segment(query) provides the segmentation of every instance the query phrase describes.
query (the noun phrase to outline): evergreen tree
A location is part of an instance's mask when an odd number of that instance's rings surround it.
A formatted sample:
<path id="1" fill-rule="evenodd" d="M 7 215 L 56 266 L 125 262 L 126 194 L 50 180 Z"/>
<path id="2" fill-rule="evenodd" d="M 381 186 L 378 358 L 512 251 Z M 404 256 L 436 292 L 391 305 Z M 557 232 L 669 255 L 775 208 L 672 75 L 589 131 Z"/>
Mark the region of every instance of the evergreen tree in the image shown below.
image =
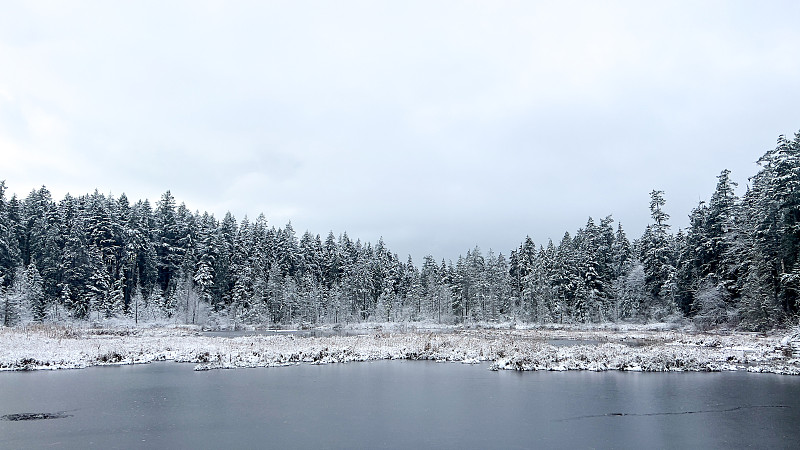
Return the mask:
<path id="1" fill-rule="evenodd" d="M 201 299 L 209 303 L 210 305 L 212 299 L 211 290 L 214 284 L 211 266 L 207 260 L 201 260 L 198 264 L 198 268 L 193 279 L 199 292 Z"/>
<path id="2" fill-rule="evenodd" d="M 441 302 L 440 290 L 442 287 L 442 276 L 435 260 L 432 255 L 426 255 L 419 274 L 421 294 L 416 303 L 412 305 L 413 310 L 412 317 L 417 317 L 422 313 L 423 307 L 423 302 L 426 306 L 425 309 L 431 313 L 433 317 L 439 318 L 441 314 Z"/>
<path id="3" fill-rule="evenodd" d="M 638 261 L 632 261 L 628 272 L 617 278 L 614 283 L 615 300 L 614 313 L 615 318 L 619 320 L 637 320 L 642 318 L 643 310 L 643 305 L 647 305 L 652 304 L 651 294 L 646 285 L 646 274 L 644 270 L 644 266 Z"/>
<path id="4" fill-rule="evenodd" d="M 737 184 L 729 179 L 730 170 L 723 170 L 718 177 L 718 183 L 710 201 L 706 227 L 708 235 L 710 255 L 708 265 L 703 272 L 716 274 L 723 283 L 724 288 L 730 290 L 732 286 L 732 280 L 726 279 L 731 270 L 726 267 L 728 262 L 724 258 L 731 244 L 731 232 L 734 227 L 739 200 L 734 191 Z"/>
<path id="5" fill-rule="evenodd" d="M 24 266 L 28 267 L 32 260 L 36 262 L 38 272 L 42 278 L 43 294 L 46 298 L 55 298 L 58 294 L 57 288 L 59 281 L 58 263 L 60 256 L 59 226 L 57 210 L 49 192 L 43 185 L 40 189 L 32 191 L 24 201 L 22 205 L 22 214 L 20 244 L 20 255 Z"/>
<path id="6" fill-rule="evenodd" d="M 341 282 L 341 273 L 342 269 L 341 252 L 340 248 L 332 231 L 330 231 L 326 239 L 324 245 L 322 263 L 323 276 L 327 287 L 330 288 L 336 283 Z"/>
<path id="7" fill-rule="evenodd" d="M 16 269 L 20 263 L 18 244 L 9 212 L 9 207 L 5 199 L 5 192 L 6 190 L 5 181 L 0 181 L 0 281 L 0 289 L 7 288 L 13 284 Z"/>
<path id="8" fill-rule="evenodd" d="M 0 315 L 2 318 L 2 324 L 6 327 L 11 327 L 20 322 L 22 314 L 22 307 L 19 296 L 16 292 L 12 292 L 11 288 L 5 285 L 5 281 L 0 274 Z"/>
<path id="9" fill-rule="evenodd" d="M 518 319 L 539 322 L 593 322 L 609 320 L 661 320 L 678 308 L 702 326 L 738 323 L 744 329 L 763 330 L 795 320 L 800 297 L 800 133 L 792 139 L 780 136 L 776 147 L 758 160 L 761 167 L 741 201 L 727 170 L 721 172 L 709 201 L 691 211 L 689 228 L 671 236 L 662 190 L 649 193 L 652 222 L 632 244 L 619 224 L 614 230 L 610 215 L 597 223 L 591 219 L 572 236 L 568 232 L 556 247 L 552 241 L 538 250 L 529 236 L 506 257 L 474 247 L 450 264 L 427 255 L 418 269 L 410 257 L 402 262 L 380 238 L 375 244 L 329 233 L 324 241 L 307 230 L 298 240 L 290 222 L 283 229 L 269 228 L 263 214 L 252 224 L 246 216 L 239 225 L 229 212 L 219 223 L 212 215 L 191 212 L 167 191 L 152 210 L 147 200 L 131 203 L 123 193 L 118 199 L 98 193 L 74 197 L 68 194 L 56 204 L 45 187 L 33 191 L 22 201 L 6 197 L 5 182 L 0 182 L 0 301 L 4 325 L 27 320 L 59 319 L 63 308 L 75 318 L 87 318 L 91 310 L 101 317 L 142 312 L 150 319 L 162 315 L 189 322 L 204 320 L 208 304 L 210 319 L 227 317 L 235 327 L 242 323 L 303 323 L 434 318 L 440 322 Z"/>
<path id="10" fill-rule="evenodd" d="M 753 230 L 753 252 L 750 260 L 756 264 L 753 268 L 759 272 L 759 282 L 763 284 L 763 292 L 768 292 L 773 302 L 779 304 L 782 311 L 794 316 L 798 311 L 798 295 L 800 295 L 800 278 L 794 274 L 800 248 L 800 132 L 792 141 L 780 135 L 776 148 L 766 153 L 759 161 L 762 168 L 752 179 L 752 189 L 748 192 L 746 202 L 751 208 L 748 214 Z"/>
<path id="11" fill-rule="evenodd" d="M 214 294 L 214 310 L 218 311 L 224 308 L 230 302 L 234 281 L 232 264 L 235 250 L 235 238 L 237 231 L 237 223 L 229 211 L 219 225 L 215 233 L 212 245 L 215 250 L 216 256 L 214 263 L 213 271 L 215 275 Z"/>
<path id="12" fill-rule="evenodd" d="M 90 308 L 97 313 L 98 317 L 109 318 L 116 316 L 122 309 L 122 301 L 123 297 L 122 292 L 123 280 L 115 279 L 110 272 L 108 262 L 103 260 L 103 255 L 101 250 L 93 246 L 90 251 L 90 266 L 92 271 L 89 281 L 88 290 L 90 297 Z"/>
<path id="13" fill-rule="evenodd" d="M 165 295 L 169 296 L 176 287 L 178 270 L 181 266 L 183 255 L 181 244 L 181 235 L 175 209 L 175 200 L 170 191 L 166 191 L 156 205 L 155 218 L 156 225 L 155 242 L 155 248 L 157 257 L 158 283 Z"/>
<path id="14" fill-rule="evenodd" d="M 615 234 L 611 250 L 611 269 L 613 278 L 615 279 L 627 272 L 633 257 L 633 253 L 631 244 L 626 235 L 621 224 L 618 224 L 617 230 Z"/>
<path id="15" fill-rule="evenodd" d="M 651 198 L 650 207 L 653 223 L 647 227 L 641 241 L 641 259 L 646 277 L 646 285 L 655 304 L 648 305 L 648 310 L 658 320 L 671 313 L 674 306 L 674 298 L 670 293 L 672 289 L 671 283 L 674 282 L 674 247 L 671 237 L 668 233 L 669 226 L 667 222 L 670 216 L 663 211 L 664 202 L 663 191 L 654 190 L 650 194 Z"/>
<path id="16" fill-rule="evenodd" d="M 284 228 L 278 230 L 276 241 L 275 255 L 276 261 L 280 269 L 283 276 L 294 276 L 298 270 L 300 261 L 300 257 L 297 239 L 293 227 L 289 221 Z"/>
<path id="17" fill-rule="evenodd" d="M 41 322 L 45 319 L 47 311 L 47 306 L 43 284 L 43 280 L 34 261 L 32 261 L 25 270 L 23 274 L 23 290 L 26 301 L 30 309 L 34 321 Z"/>
<path id="18" fill-rule="evenodd" d="M 555 260 L 555 268 L 556 274 L 554 287 L 557 300 L 554 314 L 560 324 L 566 321 L 570 322 L 574 320 L 576 316 L 576 311 L 580 309 L 577 304 L 577 299 L 578 289 L 582 282 L 578 268 L 578 264 L 576 250 L 573 240 L 570 234 L 566 232 L 563 237 L 557 248 Z"/>

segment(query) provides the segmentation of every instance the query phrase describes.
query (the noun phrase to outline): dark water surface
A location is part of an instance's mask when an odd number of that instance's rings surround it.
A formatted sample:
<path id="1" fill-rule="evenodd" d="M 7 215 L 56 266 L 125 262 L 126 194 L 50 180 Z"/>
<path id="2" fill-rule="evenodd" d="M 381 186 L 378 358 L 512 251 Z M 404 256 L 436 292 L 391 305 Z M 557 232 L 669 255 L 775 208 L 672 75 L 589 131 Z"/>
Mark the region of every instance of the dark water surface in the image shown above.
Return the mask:
<path id="1" fill-rule="evenodd" d="M 194 372 L 192 364 L 162 363 L 134 366 L 88 368 L 83 370 L 0 373 L 0 416 L 52 412 L 60 417 L 44 420 L 0 420 L 0 448 L 563 448 L 800 448 L 800 377 L 739 373 L 691 373 L 491 372 L 483 365 L 404 361 L 380 362 Z"/>

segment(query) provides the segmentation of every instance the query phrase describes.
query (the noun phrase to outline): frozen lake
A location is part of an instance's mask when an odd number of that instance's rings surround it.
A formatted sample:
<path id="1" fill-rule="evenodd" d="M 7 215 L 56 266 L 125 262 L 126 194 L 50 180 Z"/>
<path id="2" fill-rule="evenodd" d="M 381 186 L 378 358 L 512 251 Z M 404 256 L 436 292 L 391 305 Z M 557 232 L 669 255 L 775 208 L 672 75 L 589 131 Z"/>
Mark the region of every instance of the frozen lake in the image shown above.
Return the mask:
<path id="1" fill-rule="evenodd" d="M 223 448 L 240 447 L 305 448 L 661 448 L 800 447 L 800 377 L 733 372 L 711 373 L 537 372 L 488 371 L 487 366 L 415 361 L 377 361 L 360 363 L 194 372 L 193 365 L 168 362 L 134 366 L 100 367 L 77 370 L 0 373 L 0 416 L 25 413 L 62 413 L 62 418 L 20 421 L 0 420 L 0 448 L 54 447 L 73 448 Z"/>

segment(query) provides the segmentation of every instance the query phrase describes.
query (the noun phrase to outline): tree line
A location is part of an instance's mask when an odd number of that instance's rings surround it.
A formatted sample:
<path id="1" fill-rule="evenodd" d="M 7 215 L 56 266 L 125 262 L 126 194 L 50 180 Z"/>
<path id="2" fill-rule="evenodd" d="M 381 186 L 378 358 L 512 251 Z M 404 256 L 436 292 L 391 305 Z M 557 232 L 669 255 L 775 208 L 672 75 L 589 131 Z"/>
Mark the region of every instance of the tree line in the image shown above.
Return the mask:
<path id="1" fill-rule="evenodd" d="M 776 147 L 763 155 L 742 199 L 737 196 L 728 170 L 722 170 L 712 196 L 691 211 L 689 228 L 671 233 L 663 190 L 650 192 L 651 221 L 639 239 L 630 240 L 610 215 L 597 222 L 591 218 L 572 235 L 566 232 L 560 242 L 537 246 L 529 236 L 507 256 L 475 247 L 453 261 L 438 261 L 429 255 L 417 266 L 409 256 L 404 262 L 382 242 L 371 243 L 330 232 L 324 239 L 307 231 L 298 237 L 290 222 L 279 228 L 269 225 L 263 214 L 253 221 L 246 217 L 238 221 L 229 213 L 219 220 L 209 213 L 192 212 L 167 190 L 156 203 L 95 193 L 55 201 L 45 186 L 20 199 L 6 196 L 6 184 L 0 181 L 0 317 L 5 327 L 28 321 L 94 320 L 123 317 L 138 321 L 170 320 L 223 326 L 431 320 L 443 323 L 510 320 L 541 323 L 640 322 L 688 318 L 703 326 L 734 326 L 750 330 L 765 330 L 797 320 L 800 286 L 800 132 L 791 139 L 780 136 Z"/>

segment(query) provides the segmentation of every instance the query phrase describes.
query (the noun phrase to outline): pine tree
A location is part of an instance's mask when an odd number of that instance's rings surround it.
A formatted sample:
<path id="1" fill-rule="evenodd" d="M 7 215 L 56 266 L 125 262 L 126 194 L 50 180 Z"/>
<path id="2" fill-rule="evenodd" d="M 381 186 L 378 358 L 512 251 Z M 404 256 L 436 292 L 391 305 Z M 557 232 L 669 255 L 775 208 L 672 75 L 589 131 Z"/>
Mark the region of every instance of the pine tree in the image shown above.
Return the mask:
<path id="1" fill-rule="evenodd" d="M 345 313 L 345 307 L 343 297 L 342 288 L 338 283 L 334 283 L 328 290 L 326 300 L 328 321 L 332 322 L 337 324 L 344 319 Z"/>
<path id="2" fill-rule="evenodd" d="M 578 297 L 578 290 L 582 282 L 578 268 L 576 249 L 572 237 L 566 231 L 556 250 L 555 263 L 556 278 L 554 285 L 557 301 L 556 307 L 554 313 L 559 323 L 563 323 L 565 320 L 569 322 L 575 320 L 577 310 L 581 309 L 576 304 Z"/>
<path id="3" fill-rule="evenodd" d="M 615 298 L 615 309 L 614 313 L 617 319 L 626 320 L 637 320 L 641 318 L 643 311 L 643 305 L 647 305 L 652 304 L 651 295 L 646 285 L 646 276 L 643 265 L 637 261 L 632 261 L 629 271 L 616 279 L 614 284 Z"/>
<path id="4" fill-rule="evenodd" d="M 0 275 L 0 315 L 2 318 L 2 324 L 6 327 L 12 327 L 20 322 L 22 314 L 20 298 L 16 292 L 11 292 L 11 289 L 5 285 L 5 281 L 2 275 Z"/>
<path id="5" fill-rule="evenodd" d="M 763 276 L 764 272 L 759 270 L 754 270 L 749 273 L 740 297 L 738 307 L 738 312 L 740 323 L 740 327 L 749 331 L 766 331 L 781 325 L 785 320 L 786 316 L 779 303 L 775 300 L 775 296 L 767 290 L 768 283 L 758 278 Z"/>
<path id="6" fill-rule="evenodd" d="M 90 300 L 91 293 L 88 288 L 93 271 L 92 265 L 94 261 L 90 252 L 88 237 L 81 217 L 76 217 L 67 235 L 64 249 L 61 255 L 60 265 L 62 269 L 62 285 L 68 286 L 70 294 L 65 300 L 65 307 L 70 310 L 73 316 L 77 318 L 85 318 L 90 310 Z M 63 299 L 63 286 L 61 295 Z"/>
<path id="7" fill-rule="evenodd" d="M 43 185 L 40 189 L 32 191 L 24 201 L 22 207 L 20 246 L 20 254 L 24 267 L 28 267 L 32 260 L 36 262 L 38 272 L 42 278 L 43 292 L 47 301 L 58 296 L 59 271 L 58 266 L 62 244 L 60 240 L 60 226 L 57 210 L 49 192 Z"/>
<path id="8" fill-rule="evenodd" d="M 293 227 L 289 221 L 284 228 L 278 231 L 275 250 L 276 256 L 276 261 L 280 269 L 283 276 L 294 276 L 298 269 L 300 256 L 297 239 Z"/>
<path id="9" fill-rule="evenodd" d="M 293 277 L 288 275 L 284 277 L 283 284 L 283 295 L 282 301 L 285 314 L 283 318 L 283 323 L 287 324 L 294 323 L 300 305 L 300 298 L 297 284 Z"/>
<path id="10" fill-rule="evenodd" d="M 23 290 L 26 301 L 30 309 L 34 321 L 41 322 L 45 319 L 47 311 L 47 305 L 44 291 L 43 280 L 34 261 L 32 261 L 25 270 L 23 276 L 24 281 L 23 286 Z"/>
<path id="11" fill-rule="evenodd" d="M 101 250 L 96 247 L 92 246 L 90 253 L 90 262 L 92 270 L 89 282 L 88 290 L 90 297 L 90 304 L 91 310 L 97 312 L 98 317 L 102 317 L 107 319 L 115 316 L 122 311 L 122 302 L 123 296 L 122 292 L 123 280 L 112 277 L 108 264 L 103 258 Z"/>
<path id="12" fill-rule="evenodd" d="M 270 318 L 273 323 L 281 323 L 284 317 L 283 288 L 283 279 L 280 273 L 280 270 L 277 264 L 273 264 L 269 272 L 267 281 L 268 311 L 269 309 Z"/>
<path id="13" fill-rule="evenodd" d="M 182 264 L 183 253 L 180 240 L 182 238 L 175 209 L 175 200 L 170 191 L 166 191 L 162 196 L 156 207 L 155 216 L 156 227 L 155 246 L 157 258 L 158 282 L 165 295 L 169 297 L 176 286 L 178 272 Z"/>
<path id="14" fill-rule="evenodd" d="M 320 282 L 310 273 L 306 273 L 303 277 L 298 287 L 300 302 L 300 315 L 302 321 L 314 324 L 318 323 L 324 309 L 322 286 Z"/>
<path id="15" fill-rule="evenodd" d="M 745 204 L 749 206 L 747 211 L 753 234 L 753 253 L 749 259 L 756 263 L 754 268 L 759 271 L 758 283 L 763 283 L 762 290 L 768 293 L 784 312 L 790 315 L 797 315 L 800 296 L 800 277 L 792 276 L 800 251 L 800 132 L 792 141 L 780 135 L 776 148 L 766 153 L 759 161 L 762 168 L 752 179 L 752 187 L 745 197 Z"/>
<path id="16" fill-rule="evenodd" d="M 18 244 L 14 231 L 14 227 L 9 214 L 9 208 L 5 199 L 5 181 L 0 181 L 0 281 L 0 289 L 6 288 L 13 285 L 16 269 L 20 263 Z"/>
<path id="17" fill-rule="evenodd" d="M 423 308 L 423 302 L 426 306 L 426 310 L 430 311 L 433 317 L 439 317 L 441 310 L 439 291 L 441 287 L 442 277 L 438 266 L 432 255 L 428 255 L 424 257 L 420 273 L 420 284 L 421 294 L 418 302 L 413 305 L 413 313 L 420 314 Z"/>
<path id="18" fill-rule="evenodd" d="M 147 200 L 143 201 L 139 200 L 131 209 L 129 217 L 128 235 L 129 239 L 127 243 L 130 253 L 134 255 L 133 267 L 134 273 L 127 277 L 133 285 L 141 288 L 142 299 L 146 303 L 158 280 L 157 256 L 155 234 L 155 222 L 150 204 Z"/>
<path id="19" fill-rule="evenodd" d="M 211 290 L 214 284 L 211 266 L 207 260 L 201 260 L 198 264 L 198 268 L 193 279 L 197 287 L 199 293 L 202 300 L 211 303 Z"/>
<path id="20" fill-rule="evenodd" d="M 617 230 L 615 234 L 611 250 L 611 269 L 613 278 L 616 279 L 620 276 L 626 273 L 630 265 L 631 260 L 633 256 L 632 246 L 623 229 L 622 224 L 618 224 Z"/>
<path id="21" fill-rule="evenodd" d="M 670 216 L 662 210 L 665 203 L 663 195 L 663 191 L 653 190 L 651 194 L 650 210 L 653 223 L 647 227 L 641 239 L 641 259 L 646 277 L 646 284 L 651 297 L 658 302 L 649 306 L 649 311 L 654 314 L 654 318 L 658 320 L 671 313 L 675 306 L 672 285 L 674 281 L 674 246 L 671 237 L 668 233 L 669 226 L 667 222 Z"/>
<path id="22" fill-rule="evenodd" d="M 724 284 L 724 288 L 730 290 L 733 280 L 727 280 L 726 275 L 731 272 L 725 267 L 727 262 L 724 257 L 731 243 L 731 233 L 733 229 L 739 201 L 733 189 L 738 185 L 729 178 L 730 170 L 723 170 L 718 177 L 718 183 L 710 201 L 706 227 L 710 244 L 711 257 L 706 272 L 715 274 Z"/>
<path id="23" fill-rule="evenodd" d="M 335 284 L 341 281 L 342 264 L 341 257 L 340 248 L 332 231 L 330 231 L 326 239 L 324 245 L 322 263 L 323 278 L 327 287 L 330 288 Z"/>
<path id="24" fill-rule="evenodd" d="M 232 265 L 235 249 L 235 238 L 237 231 L 237 225 L 235 219 L 229 211 L 225 216 L 214 234 L 214 239 L 213 246 L 216 252 L 216 256 L 213 269 L 215 275 L 214 296 L 214 310 L 218 311 L 224 308 L 230 301 L 234 280 Z"/>

